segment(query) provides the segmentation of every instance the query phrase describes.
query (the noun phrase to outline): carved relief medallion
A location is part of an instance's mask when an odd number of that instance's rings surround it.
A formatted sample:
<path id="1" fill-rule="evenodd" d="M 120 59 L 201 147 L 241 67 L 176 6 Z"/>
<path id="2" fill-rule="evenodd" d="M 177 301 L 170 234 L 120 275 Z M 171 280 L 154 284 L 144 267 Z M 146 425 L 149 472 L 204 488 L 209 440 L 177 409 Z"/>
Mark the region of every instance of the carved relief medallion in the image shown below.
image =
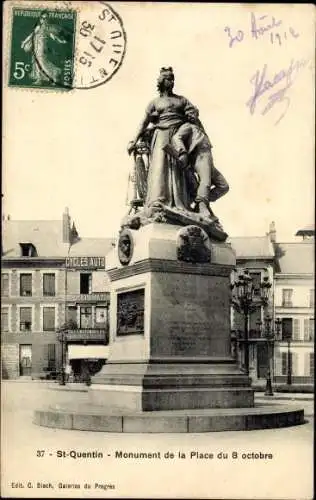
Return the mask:
<path id="1" fill-rule="evenodd" d="M 134 245 L 133 240 L 132 232 L 128 229 L 124 229 L 120 234 L 118 244 L 118 254 L 119 260 L 122 265 L 127 265 L 130 261 L 132 257 Z"/>
<path id="2" fill-rule="evenodd" d="M 197 226 L 193 225 L 189 225 L 180 230 L 178 234 L 177 241 L 177 258 L 182 261 L 196 263 L 207 263 L 211 262 L 211 255 L 210 242 L 208 237 L 205 231 L 201 228 Z"/>

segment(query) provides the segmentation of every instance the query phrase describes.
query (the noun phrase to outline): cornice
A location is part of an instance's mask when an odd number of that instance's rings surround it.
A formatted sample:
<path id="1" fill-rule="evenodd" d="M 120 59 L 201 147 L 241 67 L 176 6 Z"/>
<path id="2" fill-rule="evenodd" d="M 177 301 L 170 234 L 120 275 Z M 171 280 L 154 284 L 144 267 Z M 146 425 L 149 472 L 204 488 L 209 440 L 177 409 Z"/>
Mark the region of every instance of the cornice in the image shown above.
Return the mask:
<path id="1" fill-rule="evenodd" d="M 28 257 L 24 258 L 16 257 L 10 258 L 1 258 L 1 267 L 6 269 L 15 268 L 27 268 L 50 267 L 65 268 L 65 261 L 66 261 L 65 257 L 50 257 L 47 258 L 43 257 Z"/>
<path id="2" fill-rule="evenodd" d="M 287 279 L 312 279 L 314 278 L 314 274 L 312 273 L 275 273 L 275 278 L 276 280 Z"/>
<path id="3" fill-rule="evenodd" d="M 134 264 L 124 267 L 111 269 L 107 270 L 110 280 L 113 281 L 130 277 L 134 275 L 150 272 L 171 273 L 211 276 L 218 276 L 229 277 L 234 266 L 219 264 L 197 264 L 171 260 L 157 259 L 145 259 Z"/>

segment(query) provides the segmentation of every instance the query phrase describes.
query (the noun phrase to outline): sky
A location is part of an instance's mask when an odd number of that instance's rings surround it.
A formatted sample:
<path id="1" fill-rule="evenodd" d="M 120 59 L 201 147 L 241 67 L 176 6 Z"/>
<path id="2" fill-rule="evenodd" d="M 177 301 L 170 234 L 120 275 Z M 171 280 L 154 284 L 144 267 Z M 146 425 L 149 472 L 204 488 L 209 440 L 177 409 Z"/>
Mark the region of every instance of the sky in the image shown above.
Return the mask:
<path id="1" fill-rule="evenodd" d="M 81 236 L 90 237 L 116 236 L 123 216 L 127 213 L 128 176 L 134 164 L 127 153 L 127 143 L 133 139 L 148 102 L 157 96 L 156 83 L 160 67 L 172 66 L 175 73 L 175 92 L 188 98 L 200 110 L 200 117 L 212 143 L 215 164 L 229 182 L 230 192 L 211 206 L 230 236 L 258 236 L 266 234 L 271 221 L 275 221 L 278 241 L 292 241 L 296 230 L 314 222 L 314 78 L 315 12 L 312 5 L 153 3 L 109 3 L 121 17 L 127 37 L 126 53 L 120 68 L 111 80 L 96 88 L 66 92 L 9 88 L 4 80 L 3 191 L 3 213 L 15 220 L 59 219 L 67 206 Z M 101 8 L 97 2 L 70 2 L 80 9 L 78 29 L 86 14 L 93 16 Z M 6 73 L 10 60 L 10 20 L 6 25 L 4 58 Z M 252 98 L 253 110 L 247 104 Z"/>

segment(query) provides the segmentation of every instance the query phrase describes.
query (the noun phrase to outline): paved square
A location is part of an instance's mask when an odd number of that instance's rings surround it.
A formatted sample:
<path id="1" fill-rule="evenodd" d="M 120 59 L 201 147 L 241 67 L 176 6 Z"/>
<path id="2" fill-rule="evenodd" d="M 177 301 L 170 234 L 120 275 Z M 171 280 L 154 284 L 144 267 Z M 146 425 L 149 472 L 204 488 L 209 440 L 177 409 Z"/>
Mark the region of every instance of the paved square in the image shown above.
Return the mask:
<path id="1" fill-rule="evenodd" d="M 87 393 L 74 393 L 49 389 L 50 384 L 43 382 L 9 382 L 2 382 L 2 495 L 12 497 L 53 497 L 58 498 L 75 497 L 106 498 L 110 497 L 167 498 L 173 497 L 236 498 L 252 499 L 256 497 L 298 499 L 312 498 L 313 476 L 313 401 L 302 401 L 308 422 L 300 426 L 281 429 L 239 432 L 223 432 L 196 434 L 115 434 L 50 429 L 36 426 L 32 422 L 33 410 L 43 405 L 64 403 L 75 397 L 83 403 L 87 400 Z M 290 406 L 298 401 L 287 401 Z"/>

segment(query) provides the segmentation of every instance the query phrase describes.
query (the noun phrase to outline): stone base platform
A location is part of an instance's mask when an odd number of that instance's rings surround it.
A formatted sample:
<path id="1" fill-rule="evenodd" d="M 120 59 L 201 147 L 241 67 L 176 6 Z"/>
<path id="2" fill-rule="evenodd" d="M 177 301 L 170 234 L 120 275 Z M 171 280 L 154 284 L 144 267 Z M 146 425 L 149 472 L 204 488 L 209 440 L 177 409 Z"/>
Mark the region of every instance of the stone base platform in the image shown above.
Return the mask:
<path id="1" fill-rule="evenodd" d="M 35 410 L 33 422 L 38 425 L 45 427 L 75 430 L 121 433 L 198 433 L 204 432 L 250 430 L 287 427 L 305 423 L 304 410 L 299 407 L 289 409 L 286 405 L 270 404 L 260 405 L 254 408 L 215 409 L 195 410 L 180 410 L 124 413 L 112 412 L 105 413 L 104 408 L 100 406 L 82 405 L 78 408 L 73 403 L 62 407 L 58 406 Z"/>

